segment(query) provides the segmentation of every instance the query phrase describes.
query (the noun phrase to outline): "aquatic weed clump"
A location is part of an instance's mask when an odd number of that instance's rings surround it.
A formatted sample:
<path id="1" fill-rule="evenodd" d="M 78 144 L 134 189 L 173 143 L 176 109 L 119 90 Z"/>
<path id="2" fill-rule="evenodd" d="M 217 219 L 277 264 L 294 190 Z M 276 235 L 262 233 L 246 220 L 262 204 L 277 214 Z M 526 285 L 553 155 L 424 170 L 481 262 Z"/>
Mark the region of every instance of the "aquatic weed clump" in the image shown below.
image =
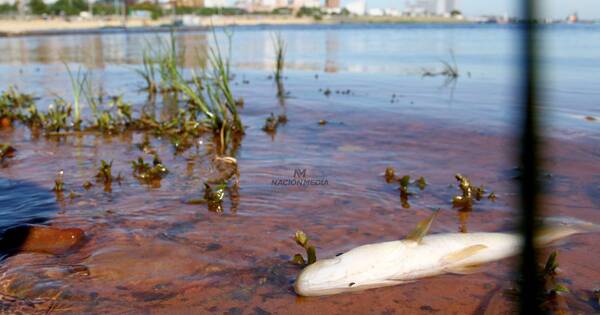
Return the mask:
<path id="1" fill-rule="evenodd" d="M 5 128 L 11 126 L 15 120 L 19 119 L 21 110 L 35 103 L 32 95 L 19 92 L 17 89 L 11 86 L 0 95 L 0 126 Z"/>
<path id="2" fill-rule="evenodd" d="M 470 210 L 474 202 L 475 201 L 479 201 L 484 198 L 486 191 L 483 186 L 474 186 L 469 179 L 469 178 L 461 174 L 457 173 L 455 177 L 458 182 L 458 186 L 461 191 L 461 194 L 453 197 L 452 202 L 453 206 L 462 208 L 466 210 Z M 496 196 L 494 192 L 490 192 L 487 197 L 489 199 L 492 201 L 496 201 Z"/>
<path id="3" fill-rule="evenodd" d="M 134 177 L 146 183 L 159 184 L 160 182 L 169 172 L 160 159 L 158 155 L 154 155 L 153 159 L 152 164 L 146 163 L 142 157 L 139 157 L 136 161 L 132 161 L 132 168 Z"/>
<path id="4" fill-rule="evenodd" d="M 385 179 L 386 183 L 390 184 L 396 182 L 399 184 L 400 195 L 401 203 L 404 208 L 410 208 L 410 205 L 408 201 L 408 197 L 415 194 L 411 190 L 410 192 L 409 187 L 413 185 L 418 187 L 419 190 L 423 190 L 427 187 L 427 183 L 423 175 L 416 180 L 412 181 L 410 175 L 405 175 L 401 177 L 397 177 L 395 170 L 391 167 L 387 167 L 383 175 Z"/>
<path id="5" fill-rule="evenodd" d="M 16 150 L 16 149 L 9 144 L 5 144 L 3 143 L 1 144 L 0 145 L 0 163 L 4 162 L 6 158 L 11 158 L 15 156 Z"/>
<path id="6" fill-rule="evenodd" d="M 287 116 L 285 115 L 278 115 L 277 117 L 272 113 L 271 112 L 270 116 L 265 119 L 265 123 L 263 127 L 262 126 L 262 130 L 268 133 L 272 134 L 276 133 L 278 126 L 287 123 Z"/>
<path id="7" fill-rule="evenodd" d="M 295 232 L 294 238 L 295 242 L 303 248 L 305 249 L 307 258 L 306 261 L 302 255 L 303 254 L 295 254 L 292 259 L 292 262 L 302 266 L 306 266 L 312 264 L 317 261 L 316 248 L 308 243 L 309 239 L 307 235 L 303 231 L 299 230 Z"/>
<path id="8" fill-rule="evenodd" d="M 553 251 L 548 257 L 544 265 L 538 267 L 537 274 L 537 280 L 543 288 L 537 297 L 537 302 L 541 309 L 548 312 L 561 314 L 566 310 L 567 306 L 564 300 L 563 294 L 570 292 L 568 288 L 561 283 L 562 281 L 557 277 L 559 273 L 559 265 L 557 261 L 558 251 Z M 518 297 L 520 293 L 518 288 L 512 288 L 505 291 L 506 295 L 510 297 Z M 516 280 L 519 282 L 524 281 L 521 279 Z"/>
<path id="9" fill-rule="evenodd" d="M 92 112 L 94 118 L 88 130 L 97 130 L 107 134 L 111 134 L 124 131 L 135 123 L 132 112 L 132 105 L 123 101 L 122 96 L 113 97 L 110 103 L 103 109 L 99 108 L 99 105 L 95 104 L 91 106 Z"/>

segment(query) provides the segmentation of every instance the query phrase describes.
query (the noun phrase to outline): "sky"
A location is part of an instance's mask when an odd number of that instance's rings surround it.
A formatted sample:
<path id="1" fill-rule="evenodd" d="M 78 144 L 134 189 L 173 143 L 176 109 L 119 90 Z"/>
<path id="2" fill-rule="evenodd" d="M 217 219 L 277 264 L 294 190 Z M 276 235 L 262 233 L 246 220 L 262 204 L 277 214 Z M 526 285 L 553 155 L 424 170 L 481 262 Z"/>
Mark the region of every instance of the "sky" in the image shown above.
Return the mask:
<path id="1" fill-rule="evenodd" d="M 588 19 L 600 18 L 600 0 L 537 0 L 541 7 L 541 17 L 564 18 L 568 15 L 577 12 L 581 18 Z M 520 10 L 521 0 L 456 0 L 458 9 L 468 16 L 485 15 L 485 14 L 502 15 L 506 13 L 510 16 L 518 16 Z M 371 8 L 380 7 L 387 7 L 401 9 L 405 6 L 406 0 L 366 0 L 367 6 Z M 354 0 L 342 0 L 342 4 L 351 2 Z"/>

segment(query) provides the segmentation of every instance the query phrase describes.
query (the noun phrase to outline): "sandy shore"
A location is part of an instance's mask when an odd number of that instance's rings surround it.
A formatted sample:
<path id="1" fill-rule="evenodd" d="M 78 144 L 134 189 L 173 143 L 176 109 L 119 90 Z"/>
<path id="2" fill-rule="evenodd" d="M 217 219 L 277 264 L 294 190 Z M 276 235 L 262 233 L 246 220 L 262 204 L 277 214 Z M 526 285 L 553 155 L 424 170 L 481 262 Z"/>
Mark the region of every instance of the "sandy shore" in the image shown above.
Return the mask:
<path id="1" fill-rule="evenodd" d="M 0 20 L 0 36 L 47 35 L 69 33 L 85 33 L 102 32 L 111 30 L 116 31 L 124 30 L 133 31 L 159 31 L 173 25 L 173 20 L 169 17 L 154 20 L 137 18 L 130 18 L 125 22 L 121 17 L 105 17 L 107 18 L 87 19 L 75 18 L 68 20 L 60 18 L 46 19 L 37 18 L 25 19 L 6 19 Z M 208 17 L 200 16 L 178 17 L 179 21 L 184 21 L 183 29 L 199 29 L 208 27 L 212 25 L 216 26 L 239 25 L 249 26 L 256 25 L 297 25 L 320 24 L 363 23 L 465 23 L 464 20 L 431 17 L 423 18 L 401 17 L 336 17 L 317 20 L 311 17 L 300 18 L 288 16 L 249 16 L 216 16 Z"/>

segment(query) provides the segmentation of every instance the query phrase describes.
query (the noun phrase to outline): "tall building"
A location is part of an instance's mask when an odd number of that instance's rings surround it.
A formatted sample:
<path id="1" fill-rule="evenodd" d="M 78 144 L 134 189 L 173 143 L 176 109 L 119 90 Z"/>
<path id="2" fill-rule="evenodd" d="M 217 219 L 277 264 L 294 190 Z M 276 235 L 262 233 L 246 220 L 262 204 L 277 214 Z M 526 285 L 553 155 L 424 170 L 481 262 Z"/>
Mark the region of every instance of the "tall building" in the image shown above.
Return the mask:
<path id="1" fill-rule="evenodd" d="M 456 7 L 456 0 L 438 0 L 437 8 L 437 12 L 435 12 L 439 15 L 450 15 L 452 11 L 454 11 Z"/>
<path id="2" fill-rule="evenodd" d="M 456 0 L 415 0 L 408 3 L 406 9 L 407 12 L 412 15 L 450 15 L 452 11 L 456 9 Z"/>
<path id="3" fill-rule="evenodd" d="M 329 9 L 333 9 L 341 7 L 340 6 L 340 0 L 326 0 L 326 4 L 325 7 Z"/>

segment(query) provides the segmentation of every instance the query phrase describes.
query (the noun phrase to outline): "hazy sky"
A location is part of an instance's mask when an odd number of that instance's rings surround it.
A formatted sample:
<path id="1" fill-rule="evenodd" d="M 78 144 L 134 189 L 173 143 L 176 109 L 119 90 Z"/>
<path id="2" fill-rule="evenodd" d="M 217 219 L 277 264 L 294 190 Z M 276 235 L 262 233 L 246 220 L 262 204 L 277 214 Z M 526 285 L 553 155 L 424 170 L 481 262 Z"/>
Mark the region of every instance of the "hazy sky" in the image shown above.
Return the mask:
<path id="1" fill-rule="evenodd" d="M 537 0 L 543 8 L 543 17 L 563 18 L 572 13 L 577 11 L 581 18 L 600 18 L 600 0 Z M 503 15 L 505 12 L 512 16 L 518 15 L 520 10 L 521 0 L 456 0 L 458 8 L 466 15 L 477 15 L 488 14 Z M 392 7 L 400 9 L 404 7 L 406 0 L 366 0 L 368 7 Z M 351 0 L 342 0 L 343 3 L 353 2 Z"/>

